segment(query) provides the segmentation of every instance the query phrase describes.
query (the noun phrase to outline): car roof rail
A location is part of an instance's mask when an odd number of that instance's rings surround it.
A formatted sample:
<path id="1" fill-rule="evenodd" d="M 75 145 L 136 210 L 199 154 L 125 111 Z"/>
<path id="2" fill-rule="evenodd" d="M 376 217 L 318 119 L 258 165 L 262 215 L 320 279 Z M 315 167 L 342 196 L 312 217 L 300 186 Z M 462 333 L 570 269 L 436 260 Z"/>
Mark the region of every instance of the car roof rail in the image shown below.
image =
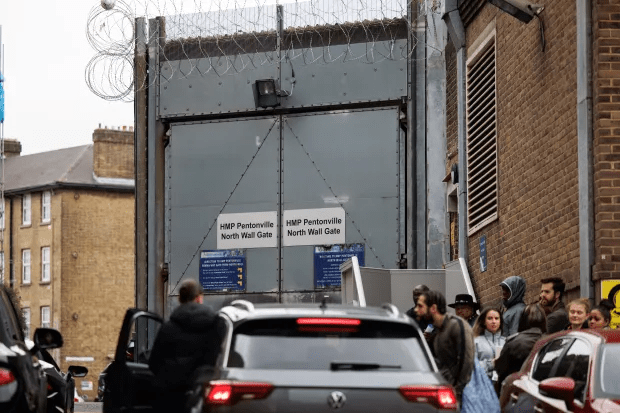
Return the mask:
<path id="1" fill-rule="evenodd" d="M 239 308 L 244 309 L 249 312 L 253 312 L 255 309 L 254 305 L 249 301 L 240 299 L 239 300 L 235 300 L 230 303 L 231 306 Z"/>
<path id="2" fill-rule="evenodd" d="M 396 316 L 400 314 L 400 312 L 396 306 L 390 303 L 383 303 L 381 306 L 381 308 L 386 310 L 390 312 L 392 315 Z"/>

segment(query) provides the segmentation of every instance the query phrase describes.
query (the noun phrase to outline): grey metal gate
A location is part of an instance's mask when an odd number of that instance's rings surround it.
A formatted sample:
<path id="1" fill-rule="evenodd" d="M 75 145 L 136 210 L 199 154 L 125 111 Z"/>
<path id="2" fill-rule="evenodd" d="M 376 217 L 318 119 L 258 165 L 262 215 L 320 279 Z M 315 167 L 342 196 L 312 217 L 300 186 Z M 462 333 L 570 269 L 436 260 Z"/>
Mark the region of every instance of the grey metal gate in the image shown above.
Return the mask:
<path id="1" fill-rule="evenodd" d="M 170 268 L 169 293 L 173 294 L 178 282 L 185 277 L 197 277 L 200 251 L 217 249 L 217 219 L 219 214 L 278 211 L 280 215 L 287 210 L 342 207 L 346 214 L 346 243 L 359 243 L 365 246 L 366 266 L 388 268 L 395 266 L 400 254 L 399 235 L 404 229 L 399 212 L 404 202 L 399 179 L 402 164 L 398 106 L 376 109 L 350 110 L 177 124 L 172 125 L 167 159 L 168 196 L 166 243 Z M 285 302 L 314 301 L 327 296 L 339 300 L 338 288 L 320 289 L 314 285 L 313 257 L 315 245 L 284 247 L 280 241 L 277 248 L 248 248 L 245 252 L 247 263 L 247 280 L 245 293 L 215 293 L 207 296 L 215 307 L 240 295 L 253 301 L 281 301 Z"/>

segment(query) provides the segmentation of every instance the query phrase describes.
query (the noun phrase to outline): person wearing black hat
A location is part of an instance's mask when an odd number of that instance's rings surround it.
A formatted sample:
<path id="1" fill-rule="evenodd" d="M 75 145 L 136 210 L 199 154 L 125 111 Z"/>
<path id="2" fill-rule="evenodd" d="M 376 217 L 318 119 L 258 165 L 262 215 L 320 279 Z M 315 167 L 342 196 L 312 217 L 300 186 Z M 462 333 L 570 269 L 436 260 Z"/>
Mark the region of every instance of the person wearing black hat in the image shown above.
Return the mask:
<path id="1" fill-rule="evenodd" d="M 474 326 L 478 316 L 477 317 L 476 311 L 480 308 L 479 303 L 475 302 L 472 296 L 468 294 L 457 294 L 455 298 L 455 302 L 447 306 L 455 309 L 455 313 L 469 323 L 470 327 Z"/>

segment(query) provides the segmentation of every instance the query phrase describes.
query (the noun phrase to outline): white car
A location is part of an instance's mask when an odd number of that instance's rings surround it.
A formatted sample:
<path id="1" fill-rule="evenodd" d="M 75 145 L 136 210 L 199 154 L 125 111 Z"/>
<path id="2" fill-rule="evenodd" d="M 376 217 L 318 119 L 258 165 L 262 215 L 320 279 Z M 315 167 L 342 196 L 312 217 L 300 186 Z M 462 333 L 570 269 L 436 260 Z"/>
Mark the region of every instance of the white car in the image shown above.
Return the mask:
<path id="1" fill-rule="evenodd" d="M 79 395 L 76 388 L 74 388 L 74 402 L 84 402 L 84 399 L 81 397 Z"/>

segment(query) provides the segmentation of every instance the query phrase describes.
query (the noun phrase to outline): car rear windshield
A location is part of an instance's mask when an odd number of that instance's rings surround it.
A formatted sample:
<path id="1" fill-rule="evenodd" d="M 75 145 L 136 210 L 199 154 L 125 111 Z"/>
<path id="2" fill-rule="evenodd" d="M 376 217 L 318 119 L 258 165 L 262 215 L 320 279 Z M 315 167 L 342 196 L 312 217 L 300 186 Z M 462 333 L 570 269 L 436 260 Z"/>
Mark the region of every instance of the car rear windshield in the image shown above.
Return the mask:
<path id="1" fill-rule="evenodd" d="M 428 371 L 432 369 L 425 349 L 421 344 L 421 338 L 417 330 L 411 325 L 400 323 L 366 320 L 356 320 L 351 324 L 325 323 L 316 319 L 293 319 L 252 320 L 241 325 L 234 331 L 228 363 L 228 367 L 240 367 L 256 369 L 363 370 Z"/>

